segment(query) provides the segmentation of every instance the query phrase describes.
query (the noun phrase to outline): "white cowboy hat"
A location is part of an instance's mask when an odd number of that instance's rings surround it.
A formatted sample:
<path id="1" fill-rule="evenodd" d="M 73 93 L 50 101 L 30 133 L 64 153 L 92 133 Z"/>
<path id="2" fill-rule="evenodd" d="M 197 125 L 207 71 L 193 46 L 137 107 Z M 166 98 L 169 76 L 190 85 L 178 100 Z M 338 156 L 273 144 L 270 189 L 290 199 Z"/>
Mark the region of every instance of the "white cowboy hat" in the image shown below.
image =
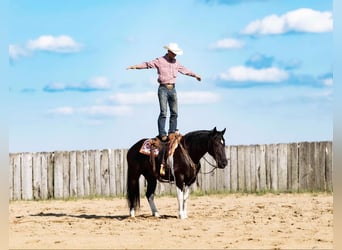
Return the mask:
<path id="1" fill-rule="evenodd" d="M 169 45 L 162 46 L 166 49 L 171 51 L 175 54 L 177 55 L 181 55 L 183 54 L 183 50 L 180 48 L 179 48 L 177 43 L 169 43 Z"/>

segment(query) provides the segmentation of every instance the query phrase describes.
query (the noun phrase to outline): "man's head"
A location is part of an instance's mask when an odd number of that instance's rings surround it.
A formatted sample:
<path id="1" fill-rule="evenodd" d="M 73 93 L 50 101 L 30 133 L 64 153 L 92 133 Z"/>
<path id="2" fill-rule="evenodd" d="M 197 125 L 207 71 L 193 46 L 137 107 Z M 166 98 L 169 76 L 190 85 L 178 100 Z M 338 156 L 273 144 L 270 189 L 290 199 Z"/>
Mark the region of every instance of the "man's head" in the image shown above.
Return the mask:
<path id="1" fill-rule="evenodd" d="M 176 55 L 181 55 L 183 54 L 183 50 L 180 48 L 179 48 L 177 43 L 170 43 L 167 45 L 163 47 L 168 50 L 169 57 L 170 56 L 172 56 L 173 59 Z"/>

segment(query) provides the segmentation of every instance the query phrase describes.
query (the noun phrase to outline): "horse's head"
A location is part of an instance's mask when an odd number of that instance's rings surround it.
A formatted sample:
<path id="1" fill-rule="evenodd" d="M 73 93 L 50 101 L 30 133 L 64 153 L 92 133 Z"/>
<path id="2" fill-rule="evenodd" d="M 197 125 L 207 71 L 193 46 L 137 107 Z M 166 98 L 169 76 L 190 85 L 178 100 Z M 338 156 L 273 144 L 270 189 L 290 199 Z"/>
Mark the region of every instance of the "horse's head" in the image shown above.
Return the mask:
<path id="1" fill-rule="evenodd" d="M 210 138 L 208 144 L 208 153 L 214 158 L 217 163 L 217 167 L 222 169 L 226 167 L 227 163 L 228 163 L 227 160 L 225 152 L 225 140 L 223 136 L 226 130 L 227 129 L 225 129 L 221 131 L 217 131 L 216 127 L 211 131 L 210 136 Z"/>

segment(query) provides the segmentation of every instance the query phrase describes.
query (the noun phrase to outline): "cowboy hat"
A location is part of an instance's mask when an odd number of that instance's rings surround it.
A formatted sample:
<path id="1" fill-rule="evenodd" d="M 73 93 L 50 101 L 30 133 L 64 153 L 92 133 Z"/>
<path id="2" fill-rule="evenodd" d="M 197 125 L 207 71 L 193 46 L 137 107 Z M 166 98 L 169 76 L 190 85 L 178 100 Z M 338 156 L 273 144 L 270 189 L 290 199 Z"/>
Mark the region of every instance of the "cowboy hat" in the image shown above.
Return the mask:
<path id="1" fill-rule="evenodd" d="M 172 52 L 177 55 L 181 55 L 183 54 L 183 50 L 180 48 L 179 48 L 177 43 L 169 43 L 169 45 L 166 45 L 162 47 L 164 48 L 171 51 Z"/>

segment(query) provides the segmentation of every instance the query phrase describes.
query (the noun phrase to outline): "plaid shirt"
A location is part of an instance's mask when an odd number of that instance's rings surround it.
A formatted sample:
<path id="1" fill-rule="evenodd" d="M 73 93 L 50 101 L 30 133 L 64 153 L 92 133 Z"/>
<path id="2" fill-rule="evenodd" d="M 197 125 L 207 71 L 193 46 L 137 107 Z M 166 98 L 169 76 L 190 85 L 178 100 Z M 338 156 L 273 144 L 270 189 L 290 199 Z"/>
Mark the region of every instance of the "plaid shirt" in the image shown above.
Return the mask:
<path id="1" fill-rule="evenodd" d="M 182 65 L 177 62 L 176 59 L 170 59 L 167 54 L 162 57 L 156 58 L 156 59 L 149 62 L 146 62 L 136 65 L 136 69 L 141 69 L 156 68 L 158 73 L 158 82 L 161 84 L 175 84 L 178 71 L 179 72 L 183 74 L 195 77 L 195 73 L 194 73 L 186 68 Z"/>

